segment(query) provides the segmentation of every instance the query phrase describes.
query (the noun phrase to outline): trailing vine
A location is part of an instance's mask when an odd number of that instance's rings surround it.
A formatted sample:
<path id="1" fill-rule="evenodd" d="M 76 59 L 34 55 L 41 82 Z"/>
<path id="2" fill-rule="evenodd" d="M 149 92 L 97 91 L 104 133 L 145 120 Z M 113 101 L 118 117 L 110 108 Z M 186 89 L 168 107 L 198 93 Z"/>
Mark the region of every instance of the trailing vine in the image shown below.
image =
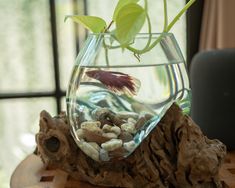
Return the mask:
<path id="1" fill-rule="evenodd" d="M 189 8 L 196 0 L 190 0 L 180 11 L 173 19 L 170 23 L 168 23 L 167 0 L 163 0 L 164 10 L 164 23 L 163 32 L 153 41 L 152 37 L 152 33 L 151 20 L 148 13 L 148 1 L 144 0 L 144 5 L 142 6 L 139 4 L 140 0 L 119 0 L 116 6 L 112 17 L 112 21 L 108 24 L 102 18 L 94 16 L 78 15 L 69 15 L 65 17 L 65 22 L 69 17 L 75 22 L 81 24 L 90 31 L 94 33 L 112 33 L 114 39 L 118 41 L 120 45 L 116 46 L 110 46 L 104 43 L 104 47 L 107 49 L 120 48 L 127 49 L 131 51 L 138 60 L 140 55 L 145 53 L 149 51 L 157 45 L 161 40 L 171 29 L 180 18 Z M 132 45 L 135 37 L 140 31 L 144 25 L 145 21 L 147 21 L 149 37 L 147 42 L 145 46 L 141 49 L 134 48 Z M 111 30 L 112 25 L 115 24 L 115 29 Z"/>

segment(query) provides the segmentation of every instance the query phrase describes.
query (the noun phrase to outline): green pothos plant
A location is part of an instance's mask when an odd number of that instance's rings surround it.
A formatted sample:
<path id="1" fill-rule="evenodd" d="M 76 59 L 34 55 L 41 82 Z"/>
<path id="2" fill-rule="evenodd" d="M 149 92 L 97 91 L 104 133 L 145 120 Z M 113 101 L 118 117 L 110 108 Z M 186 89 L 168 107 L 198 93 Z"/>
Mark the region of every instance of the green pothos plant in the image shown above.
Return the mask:
<path id="1" fill-rule="evenodd" d="M 95 16 L 79 15 L 69 15 L 65 17 L 65 21 L 70 17 L 73 21 L 82 25 L 89 30 L 94 33 L 112 33 L 113 38 L 119 42 L 121 48 L 131 50 L 138 59 L 140 55 L 149 51 L 160 42 L 165 33 L 168 33 L 174 25 L 179 19 L 186 11 L 196 0 L 190 0 L 176 16 L 169 23 L 168 21 L 167 4 L 167 0 L 163 0 L 164 8 L 164 27 L 161 35 L 157 38 L 153 40 L 152 37 L 152 33 L 151 20 L 148 13 L 148 0 L 144 0 L 143 6 L 140 5 L 140 0 L 119 0 L 114 10 L 111 22 L 107 24 L 104 19 Z M 132 42 L 135 37 L 140 31 L 144 25 L 145 21 L 147 21 L 149 37 L 147 42 L 144 48 L 140 49 L 135 49 L 137 48 L 132 47 L 133 42 Z M 112 25 L 116 24 L 115 25 L 114 29 L 110 30 Z"/>

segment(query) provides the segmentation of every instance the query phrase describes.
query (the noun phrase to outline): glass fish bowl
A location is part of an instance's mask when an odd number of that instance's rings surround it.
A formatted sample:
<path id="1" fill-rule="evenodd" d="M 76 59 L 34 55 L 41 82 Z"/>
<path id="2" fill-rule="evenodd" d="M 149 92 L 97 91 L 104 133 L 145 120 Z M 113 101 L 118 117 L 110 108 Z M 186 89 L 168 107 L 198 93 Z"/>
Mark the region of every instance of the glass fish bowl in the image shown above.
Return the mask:
<path id="1" fill-rule="evenodd" d="M 101 162 L 115 160 L 119 160 L 129 156 L 157 125 L 172 103 L 176 103 L 182 108 L 183 112 L 188 113 L 190 109 L 190 91 L 185 62 L 176 40 L 173 34 L 169 33 L 165 34 L 152 34 L 152 42 L 160 36 L 161 38 L 160 42 L 149 51 L 140 55 L 135 54 L 130 50 L 121 48 L 119 44 L 111 34 L 90 34 L 78 56 L 74 67 L 72 73 L 66 97 L 67 103 L 67 112 L 72 134 L 77 145 L 83 152 L 94 160 Z M 149 34 L 138 34 L 133 41 L 131 47 L 140 49 L 144 48 L 149 38 Z"/>

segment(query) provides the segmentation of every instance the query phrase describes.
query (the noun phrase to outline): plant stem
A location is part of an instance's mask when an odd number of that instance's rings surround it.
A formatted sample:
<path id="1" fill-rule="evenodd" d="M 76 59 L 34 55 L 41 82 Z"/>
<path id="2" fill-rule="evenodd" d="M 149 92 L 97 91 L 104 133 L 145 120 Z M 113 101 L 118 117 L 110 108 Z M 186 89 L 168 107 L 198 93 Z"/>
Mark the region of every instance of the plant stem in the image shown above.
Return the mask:
<path id="1" fill-rule="evenodd" d="M 165 35 L 167 33 L 164 32 L 160 34 L 160 35 L 149 47 L 142 50 L 140 50 L 133 48 L 129 46 L 126 48 L 129 50 L 135 53 L 135 54 L 139 54 L 140 55 L 145 53 L 149 51 L 158 44 Z"/>
<path id="2" fill-rule="evenodd" d="M 105 60 L 108 68 L 110 66 L 108 54 L 108 49 L 106 43 L 105 44 L 105 39 L 103 39 L 103 43 L 105 55 Z"/>
<path id="3" fill-rule="evenodd" d="M 167 0 L 163 0 L 164 8 L 164 27 L 163 32 L 166 32 L 167 30 L 168 23 L 168 19 L 167 6 Z"/>
<path id="4" fill-rule="evenodd" d="M 103 44 L 105 52 L 105 58 L 107 66 L 108 68 L 110 66 L 108 54 L 108 50 L 107 46 L 105 42 L 105 39 L 103 39 Z M 105 27 L 104 33 L 108 32 L 108 31 L 114 22 L 113 19 L 106 28 Z"/>
<path id="5" fill-rule="evenodd" d="M 167 27 L 166 32 L 169 32 L 170 30 L 178 20 L 184 13 L 196 0 L 190 0 L 185 6 L 176 16 Z"/>
<path id="6" fill-rule="evenodd" d="M 147 0 L 145 0 L 145 4 L 144 4 L 146 12 L 148 11 L 148 4 Z"/>
<path id="7" fill-rule="evenodd" d="M 147 43 L 144 49 L 142 50 L 144 50 L 149 47 L 150 43 L 151 45 L 152 34 L 151 23 L 150 18 L 147 12 L 146 16 L 148 24 L 148 31 L 150 35 Z"/>
<path id="8" fill-rule="evenodd" d="M 112 20 L 107 27 L 107 29 L 106 27 L 104 33 L 108 31 L 114 22 L 113 20 Z"/>
<path id="9" fill-rule="evenodd" d="M 166 30 L 162 33 L 161 34 L 150 46 L 143 48 L 145 49 L 139 50 L 134 48 L 130 46 L 127 46 L 126 48 L 131 51 L 135 53 L 136 54 L 140 54 L 138 55 L 145 53 L 149 51 L 158 44 L 165 35 L 165 34 L 169 32 L 170 30 L 174 25 L 177 21 L 183 14 L 196 0 L 190 0 L 184 7 L 176 16 L 166 28 Z M 166 10 L 164 7 L 164 15 L 167 16 Z M 152 34 L 150 33 L 149 33 L 150 35 Z"/>
<path id="10" fill-rule="evenodd" d="M 176 16 L 171 22 L 168 26 L 168 22 L 167 5 L 167 0 L 163 0 L 164 4 L 164 27 L 163 31 L 157 39 L 151 44 L 152 36 L 151 27 L 151 23 L 150 18 L 147 12 L 148 7 L 147 6 L 147 0 L 145 0 L 146 19 L 147 19 L 148 24 L 148 28 L 149 36 L 148 41 L 146 45 L 143 49 L 140 50 L 132 47 L 129 44 L 126 48 L 131 51 L 136 55 L 140 55 L 145 53 L 149 51 L 157 45 L 162 39 L 165 35 L 165 34 L 169 32 L 174 25 L 178 20 L 185 12 L 196 0 L 190 0 L 184 7 Z M 108 48 L 110 48 L 110 46 L 107 46 L 104 42 L 105 52 L 106 62 L 109 67 L 108 51 Z M 113 23 L 113 21 L 111 21 L 107 28 L 106 27 L 105 31 L 106 33 Z M 113 48 L 120 47 L 118 46 L 117 46 Z"/>

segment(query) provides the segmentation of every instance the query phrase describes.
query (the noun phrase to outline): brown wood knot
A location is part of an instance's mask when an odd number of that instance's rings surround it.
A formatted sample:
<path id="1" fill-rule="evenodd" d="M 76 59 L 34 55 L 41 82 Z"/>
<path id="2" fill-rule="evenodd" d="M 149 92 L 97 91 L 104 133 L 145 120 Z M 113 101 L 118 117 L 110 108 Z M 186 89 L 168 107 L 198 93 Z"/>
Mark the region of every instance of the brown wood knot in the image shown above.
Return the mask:
<path id="1" fill-rule="evenodd" d="M 45 140 L 45 145 L 47 149 L 51 152 L 57 152 L 59 150 L 60 146 L 60 142 L 58 138 L 54 136 L 51 137 Z"/>
<path id="2" fill-rule="evenodd" d="M 52 182 L 54 178 L 54 176 L 42 176 L 40 180 L 40 182 Z"/>

